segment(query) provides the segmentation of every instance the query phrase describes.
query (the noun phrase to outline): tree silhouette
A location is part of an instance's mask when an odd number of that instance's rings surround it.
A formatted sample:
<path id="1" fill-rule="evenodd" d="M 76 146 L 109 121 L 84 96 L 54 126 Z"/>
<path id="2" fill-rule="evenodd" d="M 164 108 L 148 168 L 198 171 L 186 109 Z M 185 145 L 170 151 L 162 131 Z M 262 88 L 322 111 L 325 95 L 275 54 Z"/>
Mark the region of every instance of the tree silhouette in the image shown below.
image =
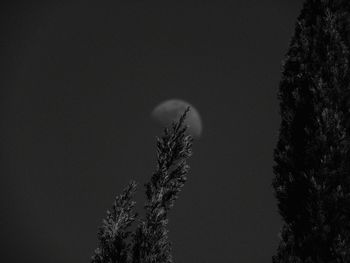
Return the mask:
<path id="1" fill-rule="evenodd" d="M 349 109 L 348 105 L 349 89 L 349 60 L 347 22 L 349 15 L 349 1 L 307 0 L 297 21 L 295 33 L 285 60 L 283 73 L 279 91 L 281 122 L 279 139 L 274 154 L 275 164 L 274 169 L 275 177 L 273 183 L 280 213 L 284 221 L 281 233 L 281 240 L 277 253 L 273 258 L 273 263 L 284 263 L 313 262 L 321 263 L 350 262 L 350 194 L 349 133 L 347 127 Z"/>
<path id="2" fill-rule="evenodd" d="M 178 121 L 173 123 L 171 129 L 167 128 L 164 129 L 164 134 L 161 138 L 157 138 L 157 165 L 156 170 L 152 176 L 150 181 L 146 185 L 146 202 L 145 206 L 146 214 L 144 219 L 138 220 L 138 224 L 135 231 L 131 234 L 128 230 L 131 225 L 136 219 L 136 214 L 133 210 L 135 202 L 131 200 L 136 187 L 136 183 L 131 181 L 121 195 L 117 196 L 111 211 L 107 211 L 107 216 L 103 221 L 98 233 L 99 245 L 92 258 L 92 263 L 172 263 L 171 244 L 168 238 L 168 212 L 173 206 L 176 199 L 186 180 L 186 176 L 189 170 L 187 163 L 187 159 L 192 155 L 192 137 L 186 134 L 187 126 L 184 125 L 184 121 L 189 110 L 189 106 Z"/>

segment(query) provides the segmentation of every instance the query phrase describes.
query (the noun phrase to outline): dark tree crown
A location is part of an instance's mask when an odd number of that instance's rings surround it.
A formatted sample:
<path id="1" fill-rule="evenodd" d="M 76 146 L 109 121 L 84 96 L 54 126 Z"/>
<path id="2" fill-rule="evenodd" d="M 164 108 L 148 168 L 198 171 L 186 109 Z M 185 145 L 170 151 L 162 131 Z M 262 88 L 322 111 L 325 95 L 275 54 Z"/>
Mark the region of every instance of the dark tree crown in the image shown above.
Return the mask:
<path id="1" fill-rule="evenodd" d="M 348 15 L 350 10 L 348 1 L 333 1 L 307 0 L 297 21 L 295 33 L 285 60 L 279 92 L 281 123 L 279 139 L 274 154 L 275 163 L 274 170 L 275 176 L 273 184 L 278 202 L 279 211 L 285 223 L 281 232 L 281 241 L 278 252 L 274 259 L 274 263 L 291 262 L 313 262 L 317 263 L 342 262 L 350 262 L 350 206 L 349 141 L 347 125 L 347 120 L 349 111 L 347 98 L 349 93 L 349 69 L 348 64 L 349 54 L 346 33 Z"/>

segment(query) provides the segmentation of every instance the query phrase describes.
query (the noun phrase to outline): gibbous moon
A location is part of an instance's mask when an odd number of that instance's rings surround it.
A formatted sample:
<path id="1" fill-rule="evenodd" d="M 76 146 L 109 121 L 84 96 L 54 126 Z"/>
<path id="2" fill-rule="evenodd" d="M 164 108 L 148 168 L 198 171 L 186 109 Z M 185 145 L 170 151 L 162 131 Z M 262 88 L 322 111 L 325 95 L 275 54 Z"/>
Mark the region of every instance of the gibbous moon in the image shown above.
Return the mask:
<path id="1" fill-rule="evenodd" d="M 202 124 L 200 116 L 197 110 L 189 103 L 182 100 L 176 99 L 172 99 L 163 102 L 156 106 L 152 112 L 152 118 L 156 121 L 162 126 L 166 126 L 170 125 L 174 121 L 178 121 L 180 117 L 184 112 L 189 105 L 190 111 L 188 112 L 185 120 L 185 124 L 188 125 L 188 132 L 194 137 L 200 137 L 202 130 Z"/>

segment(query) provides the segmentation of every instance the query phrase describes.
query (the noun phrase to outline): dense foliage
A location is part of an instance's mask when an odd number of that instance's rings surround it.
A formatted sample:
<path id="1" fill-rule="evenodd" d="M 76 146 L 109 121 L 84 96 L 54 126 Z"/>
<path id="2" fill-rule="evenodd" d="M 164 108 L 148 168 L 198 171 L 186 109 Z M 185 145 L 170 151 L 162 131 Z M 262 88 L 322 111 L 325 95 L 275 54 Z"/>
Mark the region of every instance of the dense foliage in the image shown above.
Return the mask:
<path id="1" fill-rule="evenodd" d="M 279 139 L 274 153 L 275 163 L 274 169 L 275 177 L 273 183 L 280 213 L 284 221 L 281 233 L 281 241 L 277 253 L 273 258 L 273 263 L 312 262 L 319 263 L 350 262 L 350 199 L 349 130 L 347 126 L 349 109 L 349 56 L 347 34 L 348 7 L 350 1 L 307 0 L 297 21 L 295 33 L 285 60 L 283 74 L 279 91 L 281 122 Z"/>

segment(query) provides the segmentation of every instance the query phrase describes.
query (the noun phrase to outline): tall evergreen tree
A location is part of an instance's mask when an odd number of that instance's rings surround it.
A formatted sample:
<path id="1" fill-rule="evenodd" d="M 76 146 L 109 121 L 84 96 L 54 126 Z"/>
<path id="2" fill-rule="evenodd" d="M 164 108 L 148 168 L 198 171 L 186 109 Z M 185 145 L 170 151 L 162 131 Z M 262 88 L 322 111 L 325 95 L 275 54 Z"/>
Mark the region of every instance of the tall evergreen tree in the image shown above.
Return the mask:
<path id="1" fill-rule="evenodd" d="M 91 263 L 172 263 L 171 244 L 168 238 L 168 213 L 178 197 L 178 195 L 187 179 L 186 176 L 189 170 L 187 163 L 188 158 L 192 155 L 192 137 L 186 134 L 187 127 L 184 123 L 187 114 L 189 110 L 189 106 L 178 121 L 173 123 L 171 128 L 165 128 L 164 134 L 161 138 L 157 138 L 157 165 L 156 170 L 152 176 L 150 181 L 146 185 L 146 202 L 145 206 L 146 214 L 144 219 L 138 220 L 138 225 L 135 231 L 131 235 L 130 226 L 135 221 L 137 215 L 134 211 L 135 202 L 132 200 L 136 187 L 136 183 L 132 180 L 121 195 L 117 196 L 111 210 L 107 211 L 107 215 L 98 233 L 99 245 L 91 259 Z"/>
<path id="2" fill-rule="evenodd" d="M 331 263 L 350 262 L 350 186 L 349 131 L 347 127 L 349 108 L 348 98 L 349 90 L 349 60 L 347 23 L 349 12 L 349 1 L 307 0 L 297 21 L 295 33 L 285 60 L 283 73 L 279 91 L 281 122 L 279 139 L 274 154 L 275 164 L 274 169 L 275 177 L 273 183 L 280 213 L 284 221 L 281 233 L 281 239 L 277 253 L 273 258 L 273 263 Z"/>

